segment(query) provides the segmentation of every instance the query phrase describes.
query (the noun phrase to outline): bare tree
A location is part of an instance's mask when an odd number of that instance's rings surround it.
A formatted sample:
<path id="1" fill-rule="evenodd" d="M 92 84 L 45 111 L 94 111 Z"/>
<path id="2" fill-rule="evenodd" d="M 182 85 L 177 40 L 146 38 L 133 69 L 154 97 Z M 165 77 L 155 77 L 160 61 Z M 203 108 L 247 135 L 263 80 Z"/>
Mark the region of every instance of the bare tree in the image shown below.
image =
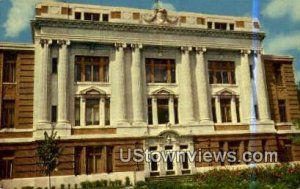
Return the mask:
<path id="1" fill-rule="evenodd" d="M 49 180 L 49 189 L 51 189 L 51 174 L 56 168 L 59 164 L 58 162 L 59 156 L 60 156 L 62 151 L 62 147 L 59 144 L 59 136 L 57 139 L 57 132 L 54 131 L 54 127 L 52 127 L 51 133 L 50 137 L 46 131 L 44 133 L 44 140 L 39 142 L 38 144 L 37 153 L 39 160 L 39 164 L 42 168 L 42 173 L 48 176 Z"/>

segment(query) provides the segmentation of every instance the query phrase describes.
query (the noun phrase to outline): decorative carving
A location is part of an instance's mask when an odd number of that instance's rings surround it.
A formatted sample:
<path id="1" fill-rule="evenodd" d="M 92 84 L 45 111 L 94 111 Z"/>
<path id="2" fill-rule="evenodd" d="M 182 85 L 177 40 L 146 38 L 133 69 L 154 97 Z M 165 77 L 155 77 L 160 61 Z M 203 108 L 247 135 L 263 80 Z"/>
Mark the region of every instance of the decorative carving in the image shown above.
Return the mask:
<path id="1" fill-rule="evenodd" d="M 197 53 L 204 53 L 208 50 L 204 47 L 196 47 L 195 49 Z"/>
<path id="2" fill-rule="evenodd" d="M 182 48 L 181 46 L 181 50 L 183 53 L 187 52 L 192 51 L 192 47 L 184 46 Z"/>
<path id="3" fill-rule="evenodd" d="M 149 23 L 153 23 L 161 25 L 166 24 L 177 24 L 179 19 L 178 17 L 170 17 L 166 9 L 159 8 L 158 10 L 158 8 L 154 10 L 154 15 L 150 17 L 144 16 L 143 18 L 145 22 Z"/>
<path id="4" fill-rule="evenodd" d="M 127 44 L 125 43 L 115 43 L 115 47 L 118 51 L 119 49 L 120 48 L 126 48 L 127 46 Z"/>
<path id="5" fill-rule="evenodd" d="M 70 41 L 68 40 L 57 40 L 57 44 L 61 46 L 64 45 L 70 45 Z"/>

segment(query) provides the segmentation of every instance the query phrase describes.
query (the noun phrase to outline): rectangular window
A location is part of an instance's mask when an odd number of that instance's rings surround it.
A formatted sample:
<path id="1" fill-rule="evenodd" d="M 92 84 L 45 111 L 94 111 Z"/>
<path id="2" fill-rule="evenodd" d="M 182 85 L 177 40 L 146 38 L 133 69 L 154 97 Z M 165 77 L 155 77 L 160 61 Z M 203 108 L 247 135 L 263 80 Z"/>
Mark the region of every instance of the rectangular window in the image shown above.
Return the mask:
<path id="1" fill-rule="evenodd" d="M 3 82 L 8 82 L 12 83 L 16 82 L 16 65 L 17 55 L 13 54 L 7 54 L 4 59 L 3 78 Z"/>
<path id="2" fill-rule="evenodd" d="M 221 112 L 222 118 L 222 122 L 225 123 L 232 122 L 231 113 L 231 99 L 220 99 Z"/>
<path id="3" fill-rule="evenodd" d="M 57 74 L 57 70 L 58 60 L 57 58 L 52 58 L 52 72 L 53 74 Z"/>
<path id="4" fill-rule="evenodd" d="M 155 59 L 150 58 L 146 59 L 146 73 L 147 83 L 175 83 L 176 81 L 176 75 L 175 60 L 171 59 Z"/>
<path id="5" fill-rule="evenodd" d="M 51 121 L 52 123 L 56 123 L 57 121 L 57 106 L 52 106 L 51 109 Z"/>
<path id="6" fill-rule="evenodd" d="M 14 152 L 10 151 L 0 151 L 0 179 L 11 179 L 13 178 L 14 162 Z"/>
<path id="7" fill-rule="evenodd" d="M 284 100 L 278 100 L 279 114 L 280 122 L 287 122 L 287 118 L 286 107 L 286 101 Z"/>
<path id="8" fill-rule="evenodd" d="M 80 81 L 99 82 L 108 82 L 109 80 L 109 61 L 108 57 L 96 57 L 80 56 L 76 56 L 75 61 L 75 81 Z"/>
<path id="9" fill-rule="evenodd" d="M 215 29 L 224 30 L 228 29 L 227 28 L 227 24 L 225 23 L 215 23 Z"/>
<path id="10" fill-rule="evenodd" d="M 106 98 L 105 103 L 105 125 L 110 125 L 110 99 L 108 98 Z"/>
<path id="11" fill-rule="evenodd" d="M 230 29 L 231 31 L 234 30 L 234 24 L 230 24 L 229 27 L 230 25 Z"/>
<path id="12" fill-rule="evenodd" d="M 175 111 L 174 109 L 175 116 L 174 114 L 175 118 L 175 124 L 178 124 L 179 122 L 178 107 L 178 100 L 176 97 L 174 100 L 174 107 Z"/>
<path id="13" fill-rule="evenodd" d="M 282 68 L 282 65 L 280 64 L 274 64 L 274 72 L 275 84 L 281 86 L 283 85 Z"/>
<path id="14" fill-rule="evenodd" d="M 240 101 L 237 97 L 236 99 L 236 109 L 237 113 L 236 111 L 237 119 L 238 124 L 240 121 Z"/>
<path id="15" fill-rule="evenodd" d="M 239 155 L 239 151 L 240 141 L 232 141 L 228 142 L 228 152 L 234 152 L 237 156 Z M 239 159 L 240 158 L 236 158 L 236 162 L 229 162 L 230 165 L 239 164 L 240 164 Z"/>
<path id="16" fill-rule="evenodd" d="M 11 100 L 5 100 L 3 101 L 2 114 L 2 128 L 14 128 L 15 126 L 15 101 Z"/>
<path id="17" fill-rule="evenodd" d="M 216 113 L 215 100 L 217 99 L 213 98 L 212 98 L 211 102 L 212 108 L 212 115 L 214 123 L 218 122 L 217 121 Z"/>
<path id="18" fill-rule="evenodd" d="M 100 19 L 100 14 L 98 13 L 84 13 L 84 20 L 95 21 L 99 21 Z"/>
<path id="19" fill-rule="evenodd" d="M 99 99 L 87 99 L 86 102 L 86 125 L 88 126 L 95 125 L 99 125 Z"/>
<path id="20" fill-rule="evenodd" d="M 81 12 L 75 12 L 75 19 L 77 20 L 81 20 Z"/>
<path id="21" fill-rule="evenodd" d="M 75 151 L 74 158 L 75 162 L 74 163 L 74 174 L 77 175 L 81 175 L 82 173 L 82 168 L 81 170 L 82 162 L 81 164 L 82 159 L 82 155 L 83 147 L 75 147 Z"/>
<path id="22" fill-rule="evenodd" d="M 86 162 L 87 160 L 86 166 L 86 170 L 87 174 L 91 174 L 100 173 L 101 171 L 101 161 L 102 147 L 96 146 L 92 146 L 94 147 L 87 147 L 86 150 Z"/>
<path id="23" fill-rule="evenodd" d="M 218 61 L 209 61 L 209 83 L 212 84 L 234 84 L 236 83 L 235 74 L 235 66 L 234 62 Z"/>
<path id="24" fill-rule="evenodd" d="M 155 153 L 150 153 L 152 157 L 150 159 L 150 170 L 151 172 L 155 172 L 158 171 L 158 163 L 157 161 L 153 161 L 157 159 L 157 154 Z M 157 147 L 150 147 L 149 150 L 151 152 L 153 152 L 157 150 Z"/>
<path id="25" fill-rule="evenodd" d="M 207 22 L 208 29 L 212 29 L 212 22 Z"/>
<path id="26" fill-rule="evenodd" d="M 152 100 L 150 97 L 148 100 L 148 123 L 149 125 L 153 125 L 152 112 Z"/>
<path id="27" fill-rule="evenodd" d="M 80 126 L 80 98 L 75 98 L 75 126 Z"/>
<path id="28" fill-rule="evenodd" d="M 109 20 L 109 15 L 107 14 L 103 14 L 102 17 L 102 21 L 104 22 L 108 22 Z"/>
<path id="29" fill-rule="evenodd" d="M 169 99 L 157 99 L 157 105 L 158 119 L 158 123 L 161 124 L 165 124 L 169 123 Z"/>
<path id="30" fill-rule="evenodd" d="M 254 65 L 250 65 L 249 67 L 250 73 L 250 78 L 253 79 L 254 79 L 253 66 Z"/>

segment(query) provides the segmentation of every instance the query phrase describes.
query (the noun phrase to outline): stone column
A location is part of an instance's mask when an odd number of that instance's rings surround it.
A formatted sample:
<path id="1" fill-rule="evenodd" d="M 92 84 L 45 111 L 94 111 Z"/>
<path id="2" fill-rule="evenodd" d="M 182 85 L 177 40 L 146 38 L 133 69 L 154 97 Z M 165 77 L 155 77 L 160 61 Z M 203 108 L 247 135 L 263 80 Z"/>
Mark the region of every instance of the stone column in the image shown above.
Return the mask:
<path id="1" fill-rule="evenodd" d="M 170 125 L 175 125 L 175 118 L 174 103 L 174 98 L 173 96 L 169 98 L 169 122 L 172 124 Z"/>
<path id="2" fill-rule="evenodd" d="M 101 97 L 99 101 L 99 122 L 100 126 L 105 126 L 105 97 Z"/>
<path id="3" fill-rule="evenodd" d="M 252 87 L 250 75 L 250 67 L 248 54 L 249 56 L 250 52 L 251 51 L 245 50 L 241 50 L 241 67 L 240 74 L 241 94 L 241 99 L 242 117 L 241 115 L 242 122 L 250 123 L 251 120 L 255 120 L 256 119 L 252 117 L 256 115 L 252 115 L 253 104 L 252 95 Z"/>
<path id="4" fill-rule="evenodd" d="M 193 98 L 192 83 L 191 78 L 190 57 L 190 51 L 193 49 L 190 47 L 182 47 L 181 50 L 181 54 L 180 81 L 180 87 L 181 95 L 180 99 L 181 111 L 180 111 L 182 115 L 181 118 L 181 123 L 184 124 L 189 124 L 194 123 L 195 119 L 194 118 Z"/>
<path id="5" fill-rule="evenodd" d="M 196 75 L 198 94 L 199 111 L 200 115 L 200 122 L 205 123 L 212 123 L 210 111 L 211 109 L 209 105 L 210 99 L 210 93 L 207 72 L 208 74 L 207 64 L 205 63 L 204 56 L 205 51 L 206 53 L 206 48 L 196 48 Z"/>
<path id="6" fill-rule="evenodd" d="M 132 66 L 131 70 L 132 80 L 132 89 L 133 109 L 133 124 L 136 125 L 146 125 L 144 118 L 144 114 L 143 97 L 143 81 L 142 72 L 141 55 L 141 51 L 142 45 L 140 44 L 133 44 L 131 45 L 132 49 Z"/>
<path id="7" fill-rule="evenodd" d="M 222 123 L 221 107 L 220 101 L 220 97 L 218 96 L 217 96 L 215 98 L 215 103 L 216 113 L 217 123 Z"/>
<path id="8" fill-rule="evenodd" d="M 255 51 L 253 57 L 254 55 L 254 63 L 256 68 L 256 72 L 255 77 L 256 75 L 255 81 L 256 85 L 258 108 L 260 120 L 262 122 L 269 122 L 271 121 L 270 114 L 269 106 L 268 95 L 266 80 L 265 75 L 264 63 L 261 59 L 261 51 Z"/>
<path id="9" fill-rule="evenodd" d="M 116 43 L 115 46 L 115 60 L 113 64 L 111 84 L 112 84 L 111 89 L 112 89 L 111 94 L 111 101 L 113 116 L 112 124 L 115 125 L 128 125 L 128 123 L 126 119 L 126 89 L 125 76 L 124 49 L 128 45 L 120 43 Z"/>
<path id="10" fill-rule="evenodd" d="M 40 64 L 39 68 L 40 72 L 38 75 L 40 77 L 36 77 L 37 89 L 39 89 L 35 92 L 39 93 L 36 96 L 38 100 L 36 108 L 38 109 L 37 112 L 37 119 L 39 124 L 50 124 L 49 112 L 50 108 L 49 106 L 48 108 L 48 103 L 50 99 L 48 98 L 48 94 L 50 91 L 49 81 L 50 77 L 50 71 L 48 68 L 49 60 L 50 50 L 49 46 L 52 44 L 52 40 L 41 39 L 40 42 L 42 49 L 41 53 L 42 55 L 41 62 L 37 62 L 35 63 Z"/>
<path id="11" fill-rule="evenodd" d="M 231 113 L 232 121 L 233 123 L 237 123 L 237 116 L 236 101 L 236 97 L 234 96 L 232 96 L 231 101 Z"/>
<path id="12" fill-rule="evenodd" d="M 80 101 L 80 125 L 81 127 L 86 126 L 86 98 L 85 96 L 81 96 Z"/>
<path id="13" fill-rule="evenodd" d="M 68 64 L 69 66 L 68 57 L 68 51 L 67 46 L 70 45 L 70 41 L 59 40 L 58 43 L 60 45 L 59 52 L 58 72 L 58 124 L 67 124 L 69 123 L 68 116 L 68 103 L 69 99 L 68 94 L 68 68 L 69 70 Z"/>
<path id="14" fill-rule="evenodd" d="M 154 96 L 152 99 L 152 117 L 153 125 L 158 125 L 158 117 L 157 104 L 157 100 Z"/>

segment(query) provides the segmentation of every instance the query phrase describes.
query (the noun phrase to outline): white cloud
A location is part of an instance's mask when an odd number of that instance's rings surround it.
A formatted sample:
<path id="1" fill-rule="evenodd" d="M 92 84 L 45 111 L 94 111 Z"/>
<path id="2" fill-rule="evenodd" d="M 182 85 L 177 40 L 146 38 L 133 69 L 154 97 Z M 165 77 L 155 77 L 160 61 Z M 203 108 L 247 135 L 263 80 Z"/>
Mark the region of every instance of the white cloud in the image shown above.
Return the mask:
<path id="1" fill-rule="evenodd" d="M 30 26 L 29 20 L 33 18 L 34 14 L 35 6 L 35 4 L 41 1 L 42 0 L 10 0 L 12 5 L 9 11 L 8 12 L 8 16 L 6 21 L 3 26 L 5 30 L 5 36 L 13 38 L 19 36 L 20 33 Z"/>
<path id="2" fill-rule="evenodd" d="M 281 18 L 285 16 L 289 16 L 293 21 L 300 21 L 300 13 L 299 9 L 300 5 L 300 1 L 298 0 L 271 0 L 270 2 L 263 11 L 263 15 L 268 17 L 271 18 Z"/>
<path id="3" fill-rule="evenodd" d="M 297 32 L 282 34 L 276 36 L 268 40 L 270 41 L 265 45 L 265 50 L 269 53 L 278 53 L 280 54 L 285 53 L 290 50 L 295 50 L 300 51 L 300 31 L 297 31 Z"/>
<path id="4" fill-rule="evenodd" d="M 172 11 L 176 11 L 176 9 L 174 5 L 170 3 L 166 3 L 159 1 L 158 6 L 158 7 L 168 9 L 166 10 Z M 156 8 L 157 4 L 155 2 L 152 7 L 155 8 Z"/>

